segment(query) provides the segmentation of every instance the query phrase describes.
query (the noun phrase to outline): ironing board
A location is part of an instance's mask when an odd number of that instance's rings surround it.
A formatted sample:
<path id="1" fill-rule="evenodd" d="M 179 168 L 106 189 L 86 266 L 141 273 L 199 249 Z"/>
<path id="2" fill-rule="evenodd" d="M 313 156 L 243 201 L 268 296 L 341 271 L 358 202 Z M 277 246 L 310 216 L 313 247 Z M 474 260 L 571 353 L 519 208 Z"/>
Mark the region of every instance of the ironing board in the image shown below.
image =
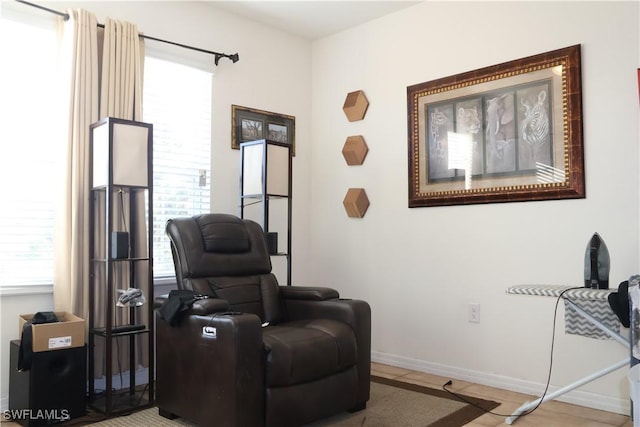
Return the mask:
<path id="1" fill-rule="evenodd" d="M 630 348 L 630 341 L 618 333 L 619 327 L 619 321 L 608 304 L 608 295 L 616 290 L 606 289 L 601 290 L 585 288 L 573 289 L 569 286 L 549 285 L 518 285 L 507 288 L 507 294 L 546 296 L 558 298 L 562 295 L 566 309 L 565 315 L 567 332 L 598 338 L 607 337 L 616 341 L 627 348 Z M 549 400 L 554 399 L 616 370 L 629 365 L 629 356 L 610 366 L 589 375 L 531 402 L 526 402 L 513 412 L 511 416 L 506 418 L 505 423 L 510 425 L 524 413 Z M 599 334 L 594 334 L 593 329 L 599 330 Z"/>

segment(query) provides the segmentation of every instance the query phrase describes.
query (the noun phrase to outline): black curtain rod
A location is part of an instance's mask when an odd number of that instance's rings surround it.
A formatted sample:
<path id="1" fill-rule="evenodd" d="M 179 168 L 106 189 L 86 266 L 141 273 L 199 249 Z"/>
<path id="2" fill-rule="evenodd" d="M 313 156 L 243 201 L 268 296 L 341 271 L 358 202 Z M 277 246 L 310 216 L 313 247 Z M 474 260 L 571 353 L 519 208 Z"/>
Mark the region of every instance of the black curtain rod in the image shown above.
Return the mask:
<path id="1" fill-rule="evenodd" d="M 214 55 L 214 62 L 217 67 L 220 58 L 228 58 L 235 64 L 239 59 L 238 53 L 232 54 L 227 54 L 203 49 L 179 43 L 161 39 L 141 34 L 140 33 L 139 37 L 146 39 L 164 43 L 200 52 L 212 55 Z M 37 8 L 62 17 L 66 21 L 70 18 L 68 14 L 63 12 L 57 11 L 46 7 L 22 0 L 15 0 L 18 2 L 33 7 Z M 104 24 L 98 24 L 98 27 L 104 28 Z"/>

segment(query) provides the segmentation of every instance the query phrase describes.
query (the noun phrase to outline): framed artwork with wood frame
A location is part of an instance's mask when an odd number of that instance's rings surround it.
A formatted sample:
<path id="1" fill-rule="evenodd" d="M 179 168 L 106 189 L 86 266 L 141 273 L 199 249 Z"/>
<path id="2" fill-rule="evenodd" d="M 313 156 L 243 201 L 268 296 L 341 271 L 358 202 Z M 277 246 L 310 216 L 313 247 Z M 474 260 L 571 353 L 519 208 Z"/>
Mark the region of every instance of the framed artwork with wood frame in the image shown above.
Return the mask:
<path id="1" fill-rule="evenodd" d="M 408 121 L 408 165 L 409 207 L 417 207 L 576 198 L 585 198 L 581 86 L 581 63 L 580 44 L 407 87 Z"/>
<path id="2" fill-rule="evenodd" d="M 292 155 L 295 155 L 295 117 L 291 116 L 267 111 L 235 105 L 232 105 L 232 138 L 231 145 L 232 149 L 240 149 L 240 143 L 243 142 L 265 139 L 291 145 Z"/>

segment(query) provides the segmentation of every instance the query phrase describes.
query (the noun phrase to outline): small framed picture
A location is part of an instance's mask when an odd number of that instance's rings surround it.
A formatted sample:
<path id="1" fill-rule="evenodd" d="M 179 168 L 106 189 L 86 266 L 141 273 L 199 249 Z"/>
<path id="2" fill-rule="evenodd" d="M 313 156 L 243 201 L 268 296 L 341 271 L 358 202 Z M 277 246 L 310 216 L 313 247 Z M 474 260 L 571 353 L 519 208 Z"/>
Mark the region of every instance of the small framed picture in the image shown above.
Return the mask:
<path id="1" fill-rule="evenodd" d="M 291 145 L 292 149 L 292 155 L 295 155 L 295 117 L 291 116 L 242 106 L 232 105 L 232 138 L 231 145 L 232 149 L 239 149 L 242 142 L 262 139 L 266 139 Z"/>

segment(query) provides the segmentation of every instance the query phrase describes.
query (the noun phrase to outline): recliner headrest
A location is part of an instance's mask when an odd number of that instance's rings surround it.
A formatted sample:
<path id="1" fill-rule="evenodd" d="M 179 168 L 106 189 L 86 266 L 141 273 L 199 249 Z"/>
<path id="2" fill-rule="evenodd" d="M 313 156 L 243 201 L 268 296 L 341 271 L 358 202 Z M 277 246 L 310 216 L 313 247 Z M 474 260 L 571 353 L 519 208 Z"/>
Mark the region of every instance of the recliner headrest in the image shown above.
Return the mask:
<path id="1" fill-rule="evenodd" d="M 206 252 L 227 253 L 240 253 L 250 251 L 250 243 L 247 231 L 241 219 L 231 215 L 218 214 L 216 215 L 205 215 L 197 217 L 196 221 L 201 229 L 204 242 L 204 249 Z"/>

